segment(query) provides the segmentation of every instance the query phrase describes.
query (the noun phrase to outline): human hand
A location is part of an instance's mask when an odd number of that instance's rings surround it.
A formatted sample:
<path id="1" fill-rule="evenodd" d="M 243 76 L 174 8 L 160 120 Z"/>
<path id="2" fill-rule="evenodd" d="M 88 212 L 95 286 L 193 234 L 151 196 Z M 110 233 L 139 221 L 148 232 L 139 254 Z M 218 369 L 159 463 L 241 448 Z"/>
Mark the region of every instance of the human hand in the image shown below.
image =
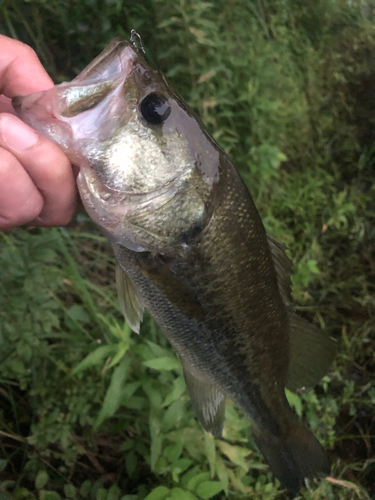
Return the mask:
<path id="1" fill-rule="evenodd" d="M 53 82 L 45 71 L 33 50 L 28 46 L 18 41 L 0 35 L 0 231 L 28 223 L 37 226 L 65 226 L 71 219 L 75 212 L 77 204 L 77 190 L 71 164 L 62 151 L 54 144 L 39 134 L 16 117 L 10 99 L 17 95 L 25 95 L 53 87 Z"/>

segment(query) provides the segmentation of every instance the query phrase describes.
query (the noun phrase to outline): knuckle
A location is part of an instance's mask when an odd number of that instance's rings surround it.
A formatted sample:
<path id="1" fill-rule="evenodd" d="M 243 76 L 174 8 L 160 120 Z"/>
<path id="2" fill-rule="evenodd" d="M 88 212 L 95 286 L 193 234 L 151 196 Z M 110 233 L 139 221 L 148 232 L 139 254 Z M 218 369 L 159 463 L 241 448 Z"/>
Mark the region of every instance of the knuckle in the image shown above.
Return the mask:
<path id="1" fill-rule="evenodd" d="M 39 169 L 43 171 L 45 181 L 49 183 L 63 183 L 71 174 L 72 168 L 68 159 L 62 151 L 57 146 L 47 139 L 42 137 L 38 144 L 36 149 L 33 153 L 32 161 L 39 164 Z"/>
<path id="2" fill-rule="evenodd" d="M 34 49 L 28 45 L 22 42 L 19 41 L 18 40 L 20 53 L 22 53 L 22 58 L 26 60 L 32 59 L 37 60 L 39 60 L 37 55 Z"/>
<path id="3" fill-rule="evenodd" d="M 0 213 L 0 230 L 8 229 L 26 224 L 30 222 L 34 219 L 38 217 L 43 207 L 43 199 L 39 196 L 31 195 L 23 204 L 16 209 L 9 212 L 5 210 Z"/>
<path id="4" fill-rule="evenodd" d="M 52 220 L 50 225 L 57 226 L 65 226 L 69 224 L 72 220 L 74 216 L 76 207 L 76 205 L 74 202 L 65 210 L 63 210 Z"/>
<path id="5" fill-rule="evenodd" d="M 51 170 L 51 174 L 53 181 L 57 184 L 65 184 L 71 180 L 72 175 L 72 171 L 71 164 L 65 156 L 61 154 L 61 156 L 58 163 L 56 163 L 56 168 Z"/>
<path id="6" fill-rule="evenodd" d="M 25 224 L 29 222 L 34 218 L 38 216 L 43 207 L 43 199 L 41 195 L 37 190 L 23 170 L 17 158 L 5 149 L 0 148 L 0 229 L 7 229 Z"/>
<path id="7" fill-rule="evenodd" d="M 30 221 L 37 217 L 41 212 L 43 208 L 44 202 L 43 197 L 39 194 L 41 193 L 36 192 L 35 194 L 30 196 L 28 200 L 26 200 L 24 208 L 24 211 L 28 220 L 29 221 Z"/>
<path id="8" fill-rule="evenodd" d="M 76 198 L 73 196 L 63 200 L 60 199 L 55 203 L 49 199 L 45 200 L 45 204 L 42 211 L 36 221 L 36 225 L 47 227 L 58 227 L 65 226 L 69 224 L 73 218 L 76 211 L 76 204 L 77 206 Z"/>
<path id="9" fill-rule="evenodd" d="M 72 217 L 70 214 L 69 216 L 65 215 L 60 220 L 57 225 L 62 227 L 66 226 L 71 222 L 72 218 Z"/>

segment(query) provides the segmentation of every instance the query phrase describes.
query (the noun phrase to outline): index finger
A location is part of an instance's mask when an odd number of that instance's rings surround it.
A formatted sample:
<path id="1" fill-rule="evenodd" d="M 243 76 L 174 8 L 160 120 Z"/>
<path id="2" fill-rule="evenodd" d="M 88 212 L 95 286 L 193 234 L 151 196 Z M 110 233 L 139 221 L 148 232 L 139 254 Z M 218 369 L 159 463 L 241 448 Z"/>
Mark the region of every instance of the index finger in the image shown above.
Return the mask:
<path id="1" fill-rule="evenodd" d="M 35 92 L 45 90 L 54 86 L 53 82 L 44 69 L 33 49 L 24 43 L 14 40 L 0 34 L 0 93 L 10 98 L 19 95 L 26 95 Z"/>

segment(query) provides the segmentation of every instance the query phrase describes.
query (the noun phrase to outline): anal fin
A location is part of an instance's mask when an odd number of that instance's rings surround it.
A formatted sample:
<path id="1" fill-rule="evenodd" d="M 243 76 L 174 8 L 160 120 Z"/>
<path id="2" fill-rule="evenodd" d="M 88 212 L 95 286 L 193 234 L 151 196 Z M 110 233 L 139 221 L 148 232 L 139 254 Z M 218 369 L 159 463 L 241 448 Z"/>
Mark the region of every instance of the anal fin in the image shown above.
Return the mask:
<path id="1" fill-rule="evenodd" d="M 225 415 L 225 396 L 217 387 L 204 380 L 197 378 L 186 366 L 183 362 L 184 376 L 193 409 L 194 412 L 198 420 L 205 430 L 210 433 L 215 437 L 221 437 Z"/>
<path id="2" fill-rule="evenodd" d="M 134 332 L 139 333 L 141 323 L 143 318 L 144 306 L 141 298 L 137 293 L 132 282 L 117 262 L 116 269 L 116 280 L 119 302 L 120 308 L 124 316 L 127 323 Z"/>
<path id="3" fill-rule="evenodd" d="M 288 315 L 289 325 L 290 361 L 286 383 L 286 388 L 294 392 L 299 388 L 313 388 L 327 372 L 334 359 L 336 352 L 336 344 L 325 332 L 315 327 L 302 318 L 291 312 Z"/>

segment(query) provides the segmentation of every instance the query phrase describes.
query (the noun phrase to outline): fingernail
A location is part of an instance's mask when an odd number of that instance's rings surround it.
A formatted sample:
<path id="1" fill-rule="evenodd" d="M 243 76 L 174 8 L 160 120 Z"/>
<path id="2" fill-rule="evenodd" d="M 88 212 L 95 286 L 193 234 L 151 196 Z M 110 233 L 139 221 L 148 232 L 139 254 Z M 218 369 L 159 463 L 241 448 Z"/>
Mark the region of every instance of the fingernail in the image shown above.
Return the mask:
<path id="1" fill-rule="evenodd" d="M 38 134 L 35 132 L 17 118 L 10 115 L 2 114 L 4 115 L 0 115 L 0 137 L 4 145 L 14 150 L 21 152 L 35 145 L 38 140 Z"/>

